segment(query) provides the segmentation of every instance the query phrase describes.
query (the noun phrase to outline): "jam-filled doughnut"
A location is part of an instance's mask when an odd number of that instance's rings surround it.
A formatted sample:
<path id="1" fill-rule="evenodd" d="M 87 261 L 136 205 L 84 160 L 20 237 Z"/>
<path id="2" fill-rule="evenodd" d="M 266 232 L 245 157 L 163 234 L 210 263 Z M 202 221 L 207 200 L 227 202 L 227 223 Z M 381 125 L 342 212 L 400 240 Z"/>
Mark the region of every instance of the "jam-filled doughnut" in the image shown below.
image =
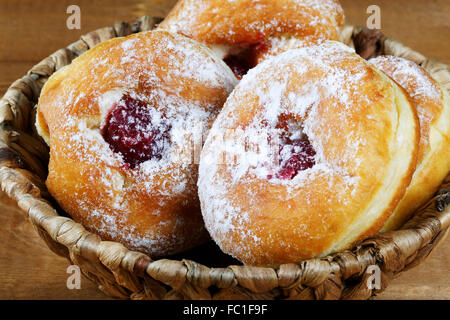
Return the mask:
<path id="1" fill-rule="evenodd" d="M 450 171 L 450 99 L 447 90 L 441 87 L 423 68 L 411 61 L 402 58 L 390 56 L 380 56 L 369 61 L 399 84 L 406 91 L 418 113 L 420 125 L 420 137 L 418 161 L 417 168 L 405 195 L 392 215 L 387 221 L 382 230 L 393 230 L 399 227 L 422 205 L 431 198 Z"/>
<path id="2" fill-rule="evenodd" d="M 153 31 L 110 40 L 97 45 L 54 74 L 44 86 L 38 105 L 37 128 L 50 147 L 49 173 L 46 184 L 50 192 L 64 210 L 88 229 L 98 234 L 105 240 L 119 241 L 128 247 L 155 256 L 172 254 L 197 245 L 208 238 L 201 216 L 196 186 L 198 166 L 192 147 L 202 140 L 191 137 L 206 133 L 237 81 L 230 69 L 207 48 L 190 39 L 163 31 Z"/>
<path id="3" fill-rule="evenodd" d="M 257 265 L 275 265 L 294 262 L 343 250 L 360 240 L 379 231 L 405 192 L 413 174 L 417 159 L 419 128 L 417 116 L 404 91 L 393 81 L 346 46 L 337 42 L 328 41 L 323 44 L 289 51 L 266 60 L 253 69 L 242 79 L 228 99 L 208 135 L 201 156 L 198 186 L 203 215 L 207 229 L 223 251 L 248 264 Z"/>
<path id="4" fill-rule="evenodd" d="M 179 33 L 208 45 L 232 68 L 238 78 L 242 77 L 245 73 L 259 62 L 261 54 L 266 55 L 273 55 L 278 52 L 288 50 L 294 44 L 301 47 L 301 43 L 296 43 L 296 39 L 307 38 L 314 41 L 327 40 L 338 40 L 341 26 L 345 23 L 343 10 L 338 0 L 237 0 L 233 1 L 225 0 L 180 0 L 161 24 L 159 28 Z M 290 40 L 285 49 L 279 46 L 272 51 L 274 40 L 278 45 L 288 38 Z"/>

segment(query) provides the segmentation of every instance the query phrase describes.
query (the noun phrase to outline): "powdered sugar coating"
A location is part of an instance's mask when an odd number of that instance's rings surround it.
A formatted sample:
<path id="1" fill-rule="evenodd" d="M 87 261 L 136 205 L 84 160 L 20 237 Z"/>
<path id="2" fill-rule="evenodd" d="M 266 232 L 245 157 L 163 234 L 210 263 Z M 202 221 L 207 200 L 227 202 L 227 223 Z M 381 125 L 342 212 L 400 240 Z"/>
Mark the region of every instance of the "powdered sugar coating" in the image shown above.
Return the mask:
<path id="1" fill-rule="evenodd" d="M 381 56 L 369 60 L 369 62 L 380 68 L 384 72 L 390 76 L 406 90 L 407 90 L 411 97 L 418 97 L 430 99 L 440 99 L 442 94 L 437 84 L 425 70 L 412 61 L 403 58 L 392 56 Z M 383 62 L 390 63 L 391 68 L 383 67 Z"/>
<path id="2" fill-rule="evenodd" d="M 176 6 L 162 23 L 159 28 L 182 34 L 208 44 L 226 44 L 231 45 L 256 43 L 266 38 L 274 37 L 289 34 L 301 37 L 306 36 L 316 36 L 317 38 L 338 40 L 339 30 L 343 25 L 344 19 L 343 10 L 338 1 L 332 0 L 232 0 L 183 0 L 178 2 Z"/>
<path id="3" fill-rule="evenodd" d="M 99 234 L 105 239 L 119 241 L 131 248 L 157 256 L 174 253 L 197 244 L 206 238 L 199 209 L 196 186 L 197 168 L 189 149 L 192 136 L 198 132 L 205 134 L 237 80 L 226 65 L 206 48 L 189 39 L 162 31 L 152 31 L 105 42 L 88 51 L 52 77 L 44 87 L 39 104 L 39 112 L 43 115 L 50 132 L 51 157 L 47 184 L 51 193 L 64 209 L 91 230 Z M 159 159 L 150 159 L 133 168 L 126 167 L 120 153 L 113 152 L 100 133 L 110 109 L 125 96 L 149 103 L 153 127 L 170 122 L 170 142 Z"/>
<path id="4" fill-rule="evenodd" d="M 257 58 L 258 64 L 266 59 L 271 57 L 293 49 L 299 49 L 304 47 L 322 43 L 325 39 L 319 39 L 313 36 L 303 37 L 301 38 L 289 36 L 281 36 L 277 37 L 268 38 L 265 50 L 261 50 Z"/>
<path id="5" fill-rule="evenodd" d="M 429 147 L 429 135 L 430 127 L 436 119 L 439 119 L 443 108 L 442 106 L 443 94 L 437 82 L 421 67 L 412 61 L 398 57 L 390 56 L 381 56 L 368 60 L 370 62 L 399 84 L 407 93 L 411 98 L 413 102 L 419 118 L 421 130 L 420 148 L 419 155 L 419 161 L 422 160 Z"/>
<path id="6" fill-rule="evenodd" d="M 212 237 L 224 251 L 247 263 L 256 264 L 266 264 L 297 261 L 326 250 L 332 240 L 341 235 L 342 220 L 350 222 L 357 217 L 374 191 L 371 186 L 383 176 L 390 155 L 381 151 L 390 149 L 389 135 L 395 130 L 396 123 L 391 118 L 395 104 L 392 93 L 392 83 L 377 73 L 348 47 L 335 42 L 327 42 L 320 45 L 289 51 L 267 60 L 251 70 L 240 82 L 228 99 L 211 130 L 202 153 L 199 172 L 199 192 L 205 224 Z M 298 123 L 298 131 L 294 133 L 307 135 L 316 153 L 314 167 L 299 172 L 292 180 L 266 178 L 273 168 L 273 150 L 264 135 L 277 127 L 280 116 L 287 115 Z M 243 146 L 255 144 L 260 146 L 256 152 Z M 224 156 L 234 162 L 223 162 Z M 304 241 L 297 249 L 298 241 Z M 373 167 L 378 168 L 379 172 L 374 172 Z"/>
<path id="7" fill-rule="evenodd" d="M 420 125 L 420 139 L 417 165 L 411 181 L 405 194 L 383 227 L 383 231 L 396 230 L 406 222 L 413 214 L 431 198 L 448 174 L 450 167 L 450 149 L 449 145 L 450 127 L 450 105 L 446 91 L 425 69 L 413 62 L 403 58 L 390 56 L 381 56 L 368 61 L 397 82 L 407 93 L 414 108 L 417 112 Z"/>
<path id="8" fill-rule="evenodd" d="M 181 34 L 208 45 L 215 53 L 229 65 L 239 79 L 250 69 L 265 58 L 287 50 L 293 46 L 298 47 L 303 45 L 294 41 L 286 42 L 286 38 L 297 39 L 338 40 L 340 31 L 344 24 L 344 13 L 339 1 L 334 0 L 186 0 L 180 0 L 174 7 L 158 28 Z M 281 40 L 273 44 L 278 45 L 282 43 L 288 46 L 266 50 L 271 46 L 274 39 Z"/>

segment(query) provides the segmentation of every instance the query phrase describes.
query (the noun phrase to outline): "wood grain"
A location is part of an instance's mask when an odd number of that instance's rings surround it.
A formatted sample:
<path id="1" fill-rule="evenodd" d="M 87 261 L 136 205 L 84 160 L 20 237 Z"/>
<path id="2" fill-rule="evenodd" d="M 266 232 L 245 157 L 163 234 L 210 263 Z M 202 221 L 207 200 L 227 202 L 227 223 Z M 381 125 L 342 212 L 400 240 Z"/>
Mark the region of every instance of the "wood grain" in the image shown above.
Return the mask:
<path id="1" fill-rule="evenodd" d="M 68 44 L 77 40 L 81 35 L 98 28 L 113 25 L 116 20 L 129 21 L 144 14 L 151 15 L 164 15 L 166 11 L 161 9 L 155 10 L 157 2 L 166 4 L 160 8 L 169 7 L 174 1 L 144 1 L 132 0 L 128 1 L 112 0 L 83 0 L 79 1 L 65 0 L 48 0 L 44 1 L 26 0 L 0 0 L 0 24 L 3 33 L 0 39 L 0 61 L 29 61 L 36 62 Z M 81 12 L 81 30 L 67 30 L 66 21 L 69 16 L 66 12 L 66 8 L 73 4 L 79 5 Z"/>
<path id="2" fill-rule="evenodd" d="M 97 289 L 95 284 L 83 277 L 81 281 L 81 289 L 68 290 L 66 283 L 70 274 L 66 273 L 69 264 L 67 260 L 56 255 L 48 249 L 33 227 L 25 213 L 20 210 L 11 199 L 7 197 L 5 193 L 0 192 L 0 232 L 2 236 L 0 248 L 0 299 L 102 299 L 106 297 Z"/>
<path id="3" fill-rule="evenodd" d="M 4 93 L 10 83 L 23 75 L 36 63 L 58 49 L 78 39 L 80 35 L 101 27 L 111 25 L 117 20 L 130 20 L 146 14 L 163 16 L 175 1 L 171 0 L 108 0 L 48 0 L 44 1 L 26 0 L 0 0 L 0 82 L 0 96 Z M 0 192 L 0 299 L 102 299 L 107 298 L 88 280 L 83 277 L 80 290 L 69 290 L 66 286 L 68 261 L 53 254 L 39 237 L 23 212 L 4 193 Z M 382 30 L 386 35 L 393 37 L 424 54 L 450 64 L 450 1 L 446 0 L 374 0 L 342 0 L 348 23 L 364 25 L 367 19 L 366 9 L 370 5 L 375 4 L 381 7 Z M 434 251 L 425 262 L 416 268 L 402 274 L 392 282 L 386 291 L 379 295 L 376 299 L 450 299 L 450 236 Z M 75 3 L 81 7 L 81 30 L 67 30 L 66 25 L 66 7 Z"/>

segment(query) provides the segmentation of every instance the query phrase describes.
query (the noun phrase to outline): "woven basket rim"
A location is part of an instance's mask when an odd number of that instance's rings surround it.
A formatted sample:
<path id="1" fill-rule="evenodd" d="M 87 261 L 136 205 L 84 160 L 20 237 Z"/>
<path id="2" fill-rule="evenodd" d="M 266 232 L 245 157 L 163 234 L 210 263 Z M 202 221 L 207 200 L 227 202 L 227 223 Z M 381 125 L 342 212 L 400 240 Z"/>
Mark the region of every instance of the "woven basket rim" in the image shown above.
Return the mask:
<path id="1" fill-rule="evenodd" d="M 225 268 L 210 268 L 190 260 L 161 259 L 154 261 L 145 254 L 129 250 L 117 242 L 102 241 L 99 236 L 89 232 L 80 224 L 67 217 L 60 216 L 52 203 L 45 199 L 50 199 L 42 180 L 45 181 L 48 150 L 43 142 L 30 129 L 36 102 L 43 84 L 51 74 L 100 42 L 133 33 L 151 30 L 159 22 L 159 18 L 145 16 L 131 23 L 116 22 L 114 26 L 99 29 L 82 36 L 80 40 L 54 53 L 33 67 L 27 75 L 13 83 L 0 101 L 0 183 L 3 190 L 18 203 L 19 207 L 28 214 L 39 233 L 51 250 L 80 266 L 86 276 L 99 284 L 100 289 L 110 295 L 125 298 L 189 298 L 193 299 L 242 297 L 261 299 L 280 297 L 307 298 L 324 298 L 365 299 L 382 291 L 393 276 L 420 263 L 446 235 L 450 224 L 449 191 L 448 177 L 436 196 L 413 218 L 399 230 L 376 235 L 363 241 L 352 249 L 322 258 L 305 260 L 295 264 L 285 264 L 275 268 L 232 265 Z M 425 68 L 450 92 L 450 67 L 433 59 L 429 59 L 391 38 L 378 37 L 373 55 L 381 53 L 403 57 L 413 61 Z M 369 265 L 379 265 L 383 275 L 381 288 L 368 289 L 365 283 L 368 276 L 365 272 Z M 343 42 L 355 48 L 354 37 L 368 29 L 346 25 L 342 32 Z M 208 290 L 214 286 L 219 292 L 214 295 Z"/>

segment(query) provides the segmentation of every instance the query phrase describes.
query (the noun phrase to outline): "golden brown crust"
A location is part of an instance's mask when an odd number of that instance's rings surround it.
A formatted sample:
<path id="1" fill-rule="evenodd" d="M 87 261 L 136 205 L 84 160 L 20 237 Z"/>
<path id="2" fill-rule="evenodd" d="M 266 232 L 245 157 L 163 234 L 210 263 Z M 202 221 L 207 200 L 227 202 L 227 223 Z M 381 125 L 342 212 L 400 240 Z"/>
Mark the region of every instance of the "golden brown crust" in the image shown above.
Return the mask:
<path id="1" fill-rule="evenodd" d="M 394 80 L 405 90 L 418 114 L 420 125 L 420 139 L 417 169 L 405 194 L 392 215 L 383 227 L 384 231 L 397 229 L 422 205 L 432 196 L 447 175 L 450 169 L 450 103 L 448 99 L 448 93 L 422 68 L 413 62 L 402 58 L 389 56 L 382 56 L 369 61 Z"/>
<path id="2" fill-rule="evenodd" d="M 212 128 L 202 152 L 199 177 L 199 192 L 204 219 L 209 232 L 222 249 L 245 263 L 259 265 L 275 265 L 327 254 L 349 248 L 355 241 L 374 234 L 380 229 L 404 193 L 411 179 L 417 159 L 419 129 L 417 116 L 403 90 L 387 77 L 342 44 L 331 42 L 320 45 L 288 52 L 267 60 L 248 73 L 232 93 Z M 274 180 L 266 175 L 269 161 L 262 154 L 254 155 L 237 147 L 226 149 L 222 146 L 234 145 L 238 140 L 232 137 L 225 141 L 215 140 L 223 128 L 231 129 L 242 128 L 244 133 L 261 124 L 275 124 L 281 114 L 290 115 L 300 123 L 316 151 L 316 164 L 288 181 Z M 231 158 L 244 154 L 236 164 L 215 165 L 215 160 L 224 154 Z"/>
<path id="3" fill-rule="evenodd" d="M 296 37 L 288 36 L 281 37 L 277 37 L 271 38 L 266 41 L 264 46 L 260 46 L 261 49 L 256 52 L 255 63 L 258 64 L 269 58 L 290 50 L 303 48 L 309 46 L 316 45 L 322 43 L 325 39 L 319 39 L 313 36 L 300 38 Z"/>
<path id="4" fill-rule="evenodd" d="M 142 251 L 154 256 L 172 254 L 199 244 L 207 238 L 200 212 L 196 188 L 197 166 L 189 153 L 183 154 L 178 148 L 185 145 L 192 130 L 191 126 L 199 125 L 206 130 L 210 125 L 237 81 L 229 68 L 206 48 L 190 39 L 163 31 L 152 31 L 106 41 L 93 48 L 53 75 L 44 87 L 39 101 L 37 123 L 41 133 L 50 143 L 49 175 L 46 183 L 50 192 L 64 210 L 88 229 L 101 235 L 103 239 L 118 241 L 130 248 Z M 152 106 L 151 112 L 166 117 L 171 125 L 170 145 L 164 149 L 161 160 L 148 160 L 134 168 L 127 166 L 121 154 L 113 151 L 103 137 L 101 130 L 110 111 L 125 95 L 136 97 Z"/>
<path id="5" fill-rule="evenodd" d="M 339 29 L 344 23 L 344 16 L 342 8 L 337 0 L 306 0 L 302 1 L 294 0 L 261 0 L 257 1 L 249 0 L 238 0 L 234 1 L 222 0 L 180 0 L 162 23 L 159 28 L 179 33 L 207 44 L 222 44 L 231 45 L 254 44 L 268 38 L 289 35 L 297 37 L 313 36 L 320 39 L 339 40 Z"/>

